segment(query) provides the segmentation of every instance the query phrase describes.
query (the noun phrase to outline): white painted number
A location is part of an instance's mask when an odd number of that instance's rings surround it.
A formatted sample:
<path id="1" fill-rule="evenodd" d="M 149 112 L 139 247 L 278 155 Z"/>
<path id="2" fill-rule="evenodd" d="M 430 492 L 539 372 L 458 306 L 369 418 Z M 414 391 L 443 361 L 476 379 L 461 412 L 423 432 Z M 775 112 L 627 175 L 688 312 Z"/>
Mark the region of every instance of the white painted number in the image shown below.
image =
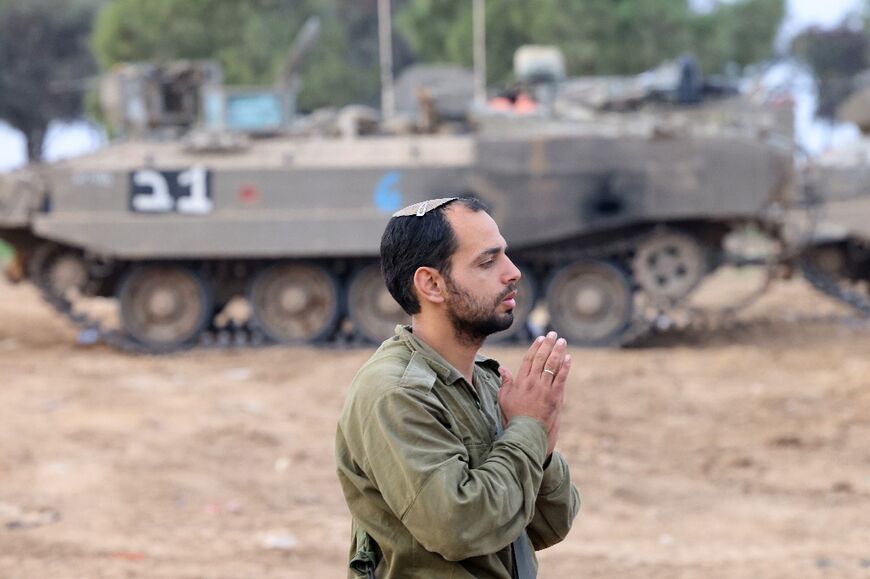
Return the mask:
<path id="1" fill-rule="evenodd" d="M 177 181 L 180 186 L 189 188 L 189 195 L 178 199 L 177 205 L 178 211 L 182 213 L 205 214 L 210 213 L 214 207 L 212 201 L 207 195 L 207 175 L 206 170 L 202 167 L 194 167 L 178 175 Z"/>
<path id="2" fill-rule="evenodd" d="M 215 208 L 209 190 L 209 176 L 206 168 L 197 166 L 182 172 L 160 172 L 149 169 L 136 170 L 131 176 L 131 210 L 139 212 L 165 213 L 175 211 L 186 214 L 208 214 Z"/>
<path id="3" fill-rule="evenodd" d="M 142 193 L 135 195 L 132 199 L 133 210 L 145 212 L 167 212 L 172 211 L 174 203 L 169 191 L 167 182 L 163 175 L 157 171 L 144 169 L 136 171 L 133 176 L 133 182 L 136 186 L 143 187 L 150 190 L 150 193 Z"/>

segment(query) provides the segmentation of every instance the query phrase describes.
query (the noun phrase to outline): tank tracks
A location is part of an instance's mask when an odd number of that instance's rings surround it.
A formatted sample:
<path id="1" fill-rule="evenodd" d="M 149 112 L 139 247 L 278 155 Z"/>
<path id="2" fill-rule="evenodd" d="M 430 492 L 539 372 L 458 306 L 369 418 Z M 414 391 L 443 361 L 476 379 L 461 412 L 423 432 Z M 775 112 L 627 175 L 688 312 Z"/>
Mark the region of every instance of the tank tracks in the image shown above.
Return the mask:
<path id="1" fill-rule="evenodd" d="M 125 353 L 144 355 L 166 354 L 197 348 L 217 349 L 258 348 L 281 345 L 250 323 L 238 324 L 232 322 L 220 327 L 213 324 L 192 341 L 169 348 L 156 348 L 143 344 L 120 331 L 107 326 L 97 318 L 82 311 L 76 299 L 59 294 L 52 289 L 41 272 L 31 270 L 29 279 L 38 289 L 45 302 L 77 328 L 82 342 L 91 344 L 100 342 Z M 688 298 L 675 302 L 657 302 L 635 286 L 635 305 L 632 319 L 619 334 L 602 346 L 611 347 L 631 346 L 656 333 L 693 328 L 711 328 L 721 326 L 721 321 L 750 305 L 768 289 L 774 270 L 770 268 L 764 287 L 741 302 L 719 311 L 712 312 L 690 307 Z M 630 258 L 651 232 L 645 232 L 634 236 L 589 248 L 562 250 L 556 252 L 539 250 L 522 253 L 525 259 L 549 263 L 552 269 L 577 260 L 598 260 L 611 262 L 625 270 L 625 274 L 631 279 Z M 371 344 L 366 339 L 344 330 L 340 325 L 329 337 L 310 344 L 332 347 L 357 347 Z M 531 331 L 521 331 L 505 343 L 523 343 L 531 337 Z"/>
<path id="2" fill-rule="evenodd" d="M 765 265 L 765 277 L 759 288 L 739 301 L 721 309 L 709 310 L 695 307 L 690 304 L 691 293 L 677 301 L 654 299 L 635 286 L 636 302 L 633 318 L 625 329 L 611 342 L 605 345 L 611 347 L 628 347 L 639 344 L 654 335 L 678 330 L 682 332 L 691 330 L 705 331 L 718 329 L 730 324 L 736 314 L 752 305 L 770 289 L 773 281 L 779 274 L 781 261 L 777 259 L 769 263 L 738 264 L 743 265 Z M 621 240 L 588 248 L 560 252 L 558 260 L 562 263 L 581 259 L 613 261 L 618 263 L 632 279 L 632 285 L 637 285 L 629 265 L 640 244 L 659 232 L 657 228 Z M 553 254 L 545 252 L 524 254 L 542 260 L 553 260 Z"/>
<path id="3" fill-rule="evenodd" d="M 870 295 L 852 289 L 847 282 L 839 280 L 825 273 L 807 259 L 800 259 L 798 265 L 804 277 L 815 289 L 828 296 L 855 309 L 864 316 L 870 316 Z"/>
<path id="4" fill-rule="evenodd" d="M 195 348 L 218 349 L 257 348 L 281 345 L 250 324 L 236 324 L 232 322 L 220 327 L 213 325 L 200 333 L 197 339 L 171 348 L 155 348 L 137 341 L 121 331 L 108 327 L 102 322 L 94 317 L 80 311 L 74 301 L 54 292 L 43 283 L 36 283 L 44 301 L 73 324 L 79 332 L 80 340 L 87 343 L 96 343 L 101 342 L 124 353 L 143 355 L 158 355 L 184 351 Z M 339 346 L 361 345 L 366 342 L 337 330 L 330 339 L 315 343 L 311 345 L 328 344 Z"/>
<path id="5" fill-rule="evenodd" d="M 54 291 L 45 274 L 40 269 L 44 261 L 38 257 L 30 261 L 29 280 L 37 289 L 42 299 L 58 313 L 67 319 L 79 331 L 79 341 L 90 344 L 101 342 L 115 349 L 129 354 L 148 355 L 159 355 L 183 351 L 199 347 L 221 349 L 256 347 L 263 347 L 277 344 L 258 329 L 249 324 L 238 325 L 231 322 L 224 326 L 218 327 L 213 325 L 201 333 L 196 340 L 168 348 L 158 348 L 141 343 L 122 332 L 107 326 L 97 318 L 81 310 L 76 300 Z M 335 344 L 350 343 L 349 339 L 336 337 Z"/>
<path id="6" fill-rule="evenodd" d="M 196 348 L 217 349 L 260 348 L 281 345 L 250 323 L 238 324 L 231 321 L 224 326 L 212 325 L 198 335 L 198 339 L 168 348 L 157 348 L 141 343 L 121 331 L 107 326 L 96 318 L 80 310 L 76 301 L 53 291 L 44 281 L 35 281 L 40 278 L 31 277 L 45 302 L 76 327 L 79 333 L 79 340 L 85 343 L 103 343 L 115 349 L 126 353 L 140 355 L 159 355 L 185 351 Z M 310 343 L 313 345 L 330 345 L 340 347 L 360 346 L 367 343 L 364 339 L 349 335 L 338 328 L 328 339 Z"/>

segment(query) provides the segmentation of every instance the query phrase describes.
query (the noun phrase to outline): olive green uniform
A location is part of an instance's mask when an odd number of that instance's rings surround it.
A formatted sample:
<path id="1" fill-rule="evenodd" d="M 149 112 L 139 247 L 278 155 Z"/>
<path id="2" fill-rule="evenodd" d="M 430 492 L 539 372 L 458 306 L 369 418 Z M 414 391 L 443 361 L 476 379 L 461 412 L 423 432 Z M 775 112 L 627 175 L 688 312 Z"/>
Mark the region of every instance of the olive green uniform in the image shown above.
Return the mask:
<path id="1" fill-rule="evenodd" d="M 497 420 L 501 420 L 496 394 L 501 383 L 497 361 L 477 356 L 471 386 L 456 369 L 404 327 L 397 327 L 396 335 L 385 342 L 356 375 L 339 422 L 336 443 L 338 476 L 353 519 L 352 557 L 355 565 L 368 558 L 378 559 L 376 578 L 512 578 L 511 543 L 525 531 L 535 550 L 559 543 L 567 534 L 580 505 L 579 495 L 570 478 L 567 462 L 556 452 L 545 470 L 547 435 L 542 423 L 528 416 L 515 416 L 496 440 Z"/>

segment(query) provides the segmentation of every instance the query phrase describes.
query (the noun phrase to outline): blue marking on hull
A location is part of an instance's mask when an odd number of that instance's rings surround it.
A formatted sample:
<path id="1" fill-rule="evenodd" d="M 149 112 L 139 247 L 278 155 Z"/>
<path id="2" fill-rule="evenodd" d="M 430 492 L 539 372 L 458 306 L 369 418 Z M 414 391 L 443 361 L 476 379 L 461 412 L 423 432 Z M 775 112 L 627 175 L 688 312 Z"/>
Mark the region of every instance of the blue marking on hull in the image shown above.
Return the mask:
<path id="1" fill-rule="evenodd" d="M 398 187 L 401 177 L 401 172 L 393 170 L 388 172 L 380 179 L 375 188 L 373 199 L 376 208 L 382 213 L 391 214 L 402 207 L 402 194 Z"/>

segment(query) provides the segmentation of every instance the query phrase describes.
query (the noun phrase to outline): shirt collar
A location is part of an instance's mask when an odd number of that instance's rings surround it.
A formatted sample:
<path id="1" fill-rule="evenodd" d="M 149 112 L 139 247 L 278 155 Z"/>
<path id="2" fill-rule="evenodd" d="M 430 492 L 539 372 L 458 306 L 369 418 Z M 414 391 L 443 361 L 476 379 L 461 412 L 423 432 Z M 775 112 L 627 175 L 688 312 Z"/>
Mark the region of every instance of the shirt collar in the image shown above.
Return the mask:
<path id="1" fill-rule="evenodd" d="M 464 379 L 462 374 L 426 343 L 413 334 L 410 326 L 396 325 L 395 334 L 414 352 L 425 358 L 428 364 L 442 383 L 451 385 L 460 379 Z M 489 369 L 497 373 L 500 364 L 495 360 L 477 353 L 475 357 L 475 365 Z"/>

